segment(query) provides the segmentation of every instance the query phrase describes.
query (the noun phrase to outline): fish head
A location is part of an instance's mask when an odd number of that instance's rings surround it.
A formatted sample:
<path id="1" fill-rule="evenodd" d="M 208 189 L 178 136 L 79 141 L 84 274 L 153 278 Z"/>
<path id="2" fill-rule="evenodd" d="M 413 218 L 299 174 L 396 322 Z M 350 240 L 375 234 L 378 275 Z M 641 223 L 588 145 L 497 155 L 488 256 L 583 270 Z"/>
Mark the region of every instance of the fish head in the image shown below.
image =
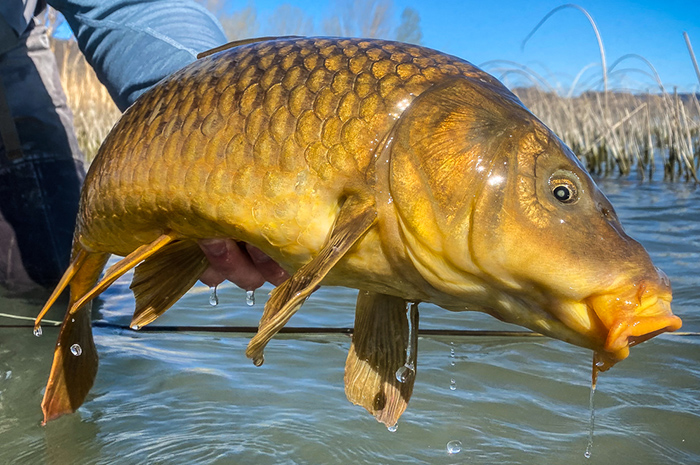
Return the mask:
<path id="1" fill-rule="evenodd" d="M 432 302 L 451 310 L 482 310 L 498 318 L 595 351 L 604 369 L 628 356 L 629 347 L 664 332 L 679 329 L 682 321 L 671 313 L 671 285 L 666 275 L 655 267 L 644 247 L 626 234 L 612 206 L 572 151 L 522 105 L 519 100 L 499 83 L 480 79 L 459 79 L 428 91 L 413 102 L 395 129 L 388 180 L 407 254 L 420 274 L 436 291 Z"/>

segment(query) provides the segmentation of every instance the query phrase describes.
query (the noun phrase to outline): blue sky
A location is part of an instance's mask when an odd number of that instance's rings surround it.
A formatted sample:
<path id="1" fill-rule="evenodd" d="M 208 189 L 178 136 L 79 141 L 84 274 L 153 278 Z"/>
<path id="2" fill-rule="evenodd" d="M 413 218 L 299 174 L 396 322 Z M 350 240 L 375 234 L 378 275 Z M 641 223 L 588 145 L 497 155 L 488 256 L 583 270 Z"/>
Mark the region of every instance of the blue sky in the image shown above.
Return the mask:
<path id="1" fill-rule="evenodd" d="M 524 1 L 505 0 L 453 1 L 431 0 L 393 0 L 396 23 L 404 7 L 412 7 L 420 13 L 423 36 L 422 44 L 463 58 L 477 65 L 493 60 L 509 60 L 528 67 L 544 77 L 551 86 L 567 92 L 578 72 L 591 65 L 582 77 L 577 90 L 602 88 L 599 50 L 594 33 L 586 17 L 579 11 L 569 8 L 559 11 L 542 26 L 521 52 L 521 42 L 547 13 L 564 2 L 542 0 Z M 697 56 L 700 60 L 700 1 L 614 1 L 590 0 L 577 3 L 589 12 L 598 25 L 606 51 L 608 66 L 625 54 L 639 54 L 652 63 L 669 92 L 676 85 L 680 91 L 699 91 L 700 87 L 682 35 L 685 30 L 689 35 Z M 627 59 L 615 68 L 635 70 L 611 75 L 610 88 L 629 88 L 654 91 L 658 89 L 652 78 L 639 71 L 650 72 L 646 64 L 638 59 Z M 308 0 L 254 0 L 263 34 L 275 33 L 265 28 L 265 19 L 279 4 L 286 3 L 299 7 L 315 18 L 318 26 L 322 17 L 328 14 L 329 3 L 322 4 Z M 500 78 L 504 65 L 490 65 L 485 68 Z M 243 7 L 248 3 L 229 1 L 230 8 Z M 515 78 L 511 72 L 505 80 Z"/>

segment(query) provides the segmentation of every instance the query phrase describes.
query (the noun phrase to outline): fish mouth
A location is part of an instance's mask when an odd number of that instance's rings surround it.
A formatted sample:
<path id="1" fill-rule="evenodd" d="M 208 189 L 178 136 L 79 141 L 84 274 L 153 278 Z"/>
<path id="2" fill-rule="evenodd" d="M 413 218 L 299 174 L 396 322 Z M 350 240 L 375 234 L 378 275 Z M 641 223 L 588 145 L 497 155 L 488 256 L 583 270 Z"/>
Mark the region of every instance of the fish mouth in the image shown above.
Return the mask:
<path id="1" fill-rule="evenodd" d="M 667 280 L 661 280 L 661 286 L 634 285 L 626 292 L 597 296 L 587 299 L 587 303 L 601 322 L 605 332 L 600 335 L 601 347 L 595 352 L 599 370 L 603 372 L 628 356 L 630 347 L 643 342 L 663 333 L 677 331 L 683 323 L 680 318 L 672 314 L 670 303 L 671 299 L 671 292 Z"/>

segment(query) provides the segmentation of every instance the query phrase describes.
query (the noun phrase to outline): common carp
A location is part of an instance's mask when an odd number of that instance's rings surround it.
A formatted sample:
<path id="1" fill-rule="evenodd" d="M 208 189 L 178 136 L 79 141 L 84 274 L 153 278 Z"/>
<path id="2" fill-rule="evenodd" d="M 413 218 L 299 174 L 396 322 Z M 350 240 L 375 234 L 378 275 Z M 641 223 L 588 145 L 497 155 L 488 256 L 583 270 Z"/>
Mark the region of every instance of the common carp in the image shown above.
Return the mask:
<path id="1" fill-rule="evenodd" d="M 408 306 L 427 301 L 451 311 L 475 310 L 594 351 L 603 370 L 627 356 L 631 345 L 682 326 L 680 319 L 672 314 L 670 281 L 652 262 L 643 247 L 625 234 L 611 205 L 573 153 L 496 79 L 464 60 L 423 47 L 382 40 L 331 38 L 284 38 L 230 44 L 204 56 L 157 84 L 134 103 L 111 130 L 91 165 L 82 192 L 74 239 L 72 262 L 35 324 L 68 285 L 71 299 L 61 329 L 42 406 L 45 422 L 80 407 L 93 383 L 99 363 L 91 331 L 89 302 L 128 270 L 135 268 L 132 286 L 136 302 L 132 325 L 136 329 L 156 319 L 194 285 L 208 265 L 197 240 L 228 237 L 258 247 L 292 276 L 272 292 L 245 355 L 261 365 L 264 347 L 319 285 L 336 285 L 359 289 L 354 333 L 345 371 L 346 395 L 388 426 L 396 423 L 411 395 L 416 372 L 397 380 L 409 343 Z M 108 269 L 98 282 L 110 253 L 125 257 Z"/>

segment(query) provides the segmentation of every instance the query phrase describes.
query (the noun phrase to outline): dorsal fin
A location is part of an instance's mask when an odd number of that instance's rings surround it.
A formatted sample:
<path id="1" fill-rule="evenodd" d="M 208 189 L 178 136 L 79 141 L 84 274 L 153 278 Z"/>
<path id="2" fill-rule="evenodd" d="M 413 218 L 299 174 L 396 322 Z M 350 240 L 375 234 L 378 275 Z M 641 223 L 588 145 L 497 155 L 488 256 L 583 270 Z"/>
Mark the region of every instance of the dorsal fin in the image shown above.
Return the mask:
<path id="1" fill-rule="evenodd" d="M 219 52 L 233 48 L 258 42 L 274 40 L 288 39 L 295 38 L 302 38 L 303 36 L 288 35 L 290 36 L 271 36 L 255 38 L 250 38 L 233 41 L 214 48 L 200 53 L 197 56 L 197 60 Z"/>

